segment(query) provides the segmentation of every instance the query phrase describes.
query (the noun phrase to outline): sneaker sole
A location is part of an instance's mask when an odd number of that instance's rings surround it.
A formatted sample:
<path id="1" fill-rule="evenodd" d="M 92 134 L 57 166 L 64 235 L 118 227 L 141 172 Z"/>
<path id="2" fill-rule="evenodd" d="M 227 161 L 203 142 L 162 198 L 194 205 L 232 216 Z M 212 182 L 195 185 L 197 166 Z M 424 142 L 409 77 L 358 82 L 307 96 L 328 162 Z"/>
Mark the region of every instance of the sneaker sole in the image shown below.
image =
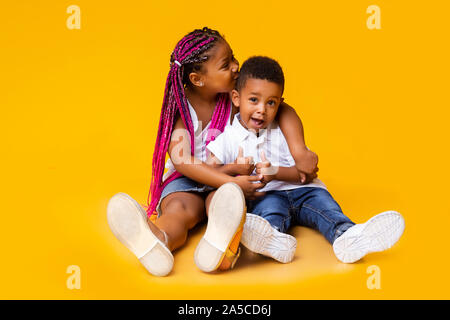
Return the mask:
<path id="1" fill-rule="evenodd" d="M 208 221 L 206 230 L 195 251 L 194 256 L 194 260 L 199 269 L 205 272 L 211 272 L 217 270 L 225 256 L 225 253 L 242 224 L 245 217 L 246 208 L 244 195 L 240 187 L 234 183 L 226 183 L 217 190 L 212 199 L 209 208 Z"/>
<path id="2" fill-rule="evenodd" d="M 107 211 L 107 218 L 110 229 L 119 241 L 123 243 L 139 260 L 150 273 L 156 276 L 165 276 L 172 270 L 174 261 L 173 255 L 170 251 L 153 233 L 147 223 L 147 214 L 143 208 L 132 198 L 124 193 L 118 193 L 111 198 L 108 204 Z"/>
<path id="3" fill-rule="evenodd" d="M 283 263 L 287 263 L 292 261 L 296 250 L 297 242 L 296 238 L 288 234 L 282 233 L 272 227 L 267 220 L 257 215 L 251 214 L 247 214 L 246 220 L 242 237 L 241 242 L 245 247 L 252 251 L 272 258 Z"/>
<path id="4" fill-rule="evenodd" d="M 337 239 L 336 240 L 333 245 L 333 249 L 336 256 L 339 260 L 345 263 L 352 263 L 357 261 L 369 253 L 383 251 L 393 246 L 400 238 L 404 231 L 405 225 L 403 217 L 398 212 L 392 211 L 388 211 L 376 215 L 363 224 L 365 225 L 358 234 L 346 237 L 345 234 Z"/>

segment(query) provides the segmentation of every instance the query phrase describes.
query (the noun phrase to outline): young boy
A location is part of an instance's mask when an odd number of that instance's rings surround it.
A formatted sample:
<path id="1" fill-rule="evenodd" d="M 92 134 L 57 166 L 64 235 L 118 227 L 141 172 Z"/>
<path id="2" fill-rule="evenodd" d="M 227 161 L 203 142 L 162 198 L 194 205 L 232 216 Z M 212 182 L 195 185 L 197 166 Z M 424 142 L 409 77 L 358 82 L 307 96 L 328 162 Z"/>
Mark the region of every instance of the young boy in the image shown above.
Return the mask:
<path id="1" fill-rule="evenodd" d="M 283 71 L 278 63 L 272 59 L 258 56 L 248 59 L 242 66 L 236 88 L 232 93 L 233 103 L 239 108 L 232 125 L 206 147 L 211 153 L 209 162 L 223 164 L 232 163 L 237 159 L 252 157 L 256 161 L 255 174 L 263 176 L 262 181 L 268 183 L 259 191 L 267 193 L 262 197 L 247 201 L 248 212 L 241 241 L 250 250 L 273 258 L 284 263 L 292 261 L 296 247 L 296 239 L 286 233 L 290 226 L 299 225 L 311 227 L 319 231 L 333 246 L 335 255 L 341 262 L 350 263 L 357 261 L 370 252 L 382 251 L 389 248 L 397 242 L 404 230 L 404 221 L 402 216 L 393 210 L 378 214 L 362 224 L 356 224 L 344 215 L 340 207 L 320 180 L 316 179 L 309 184 L 301 185 L 299 175 L 285 139 L 276 121 L 278 108 L 283 99 L 284 81 Z"/>

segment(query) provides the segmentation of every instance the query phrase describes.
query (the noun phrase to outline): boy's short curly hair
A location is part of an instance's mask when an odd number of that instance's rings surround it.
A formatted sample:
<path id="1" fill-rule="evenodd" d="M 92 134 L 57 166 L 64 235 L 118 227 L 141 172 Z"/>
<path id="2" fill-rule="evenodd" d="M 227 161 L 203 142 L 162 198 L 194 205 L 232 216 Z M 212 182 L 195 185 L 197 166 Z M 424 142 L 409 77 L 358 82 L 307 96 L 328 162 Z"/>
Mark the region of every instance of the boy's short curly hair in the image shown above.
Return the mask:
<path id="1" fill-rule="evenodd" d="M 277 61 L 268 57 L 262 56 L 253 56 L 245 61 L 242 66 L 240 70 L 239 77 L 236 83 L 236 90 L 239 91 L 244 87 L 247 80 L 250 79 L 256 79 L 267 80 L 279 84 L 284 92 L 284 82 L 285 82 L 283 70 Z"/>

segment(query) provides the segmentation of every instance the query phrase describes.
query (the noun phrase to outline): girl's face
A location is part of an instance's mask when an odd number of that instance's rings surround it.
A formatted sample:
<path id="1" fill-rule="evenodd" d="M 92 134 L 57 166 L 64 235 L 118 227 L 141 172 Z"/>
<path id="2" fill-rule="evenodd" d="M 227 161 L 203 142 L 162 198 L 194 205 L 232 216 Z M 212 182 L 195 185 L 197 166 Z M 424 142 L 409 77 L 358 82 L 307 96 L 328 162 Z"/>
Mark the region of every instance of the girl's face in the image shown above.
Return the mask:
<path id="1" fill-rule="evenodd" d="M 215 46 L 211 50 L 209 59 L 204 63 L 200 81 L 203 85 L 204 88 L 211 92 L 218 93 L 230 92 L 234 89 L 235 83 L 238 76 L 239 63 L 235 58 L 231 49 L 227 42 L 225 40 L 219 39 Z"/>

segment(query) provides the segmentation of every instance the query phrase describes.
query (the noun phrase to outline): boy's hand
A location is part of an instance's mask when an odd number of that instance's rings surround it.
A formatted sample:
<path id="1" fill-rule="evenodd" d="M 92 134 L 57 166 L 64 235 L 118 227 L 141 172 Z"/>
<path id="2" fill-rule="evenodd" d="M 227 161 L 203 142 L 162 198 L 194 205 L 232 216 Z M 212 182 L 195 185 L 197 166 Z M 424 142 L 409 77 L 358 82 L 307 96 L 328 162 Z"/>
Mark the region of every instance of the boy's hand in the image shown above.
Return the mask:
<path id="1" fill-rule="evenodd" d="M 251 174 L 254 170 L 255 166 L 254 162 L 253 157 L 249 156 L 250 157 L 244 157 L 243 154 L 243 148 L 239 146 L 239 150 L 238 155 L 234 162 L 235 163 L 230 164 L 232 172 L 235 175 L 251 175 Z"/>
<path id="2" fill-rule="evenodd" d="M 307 184 L 313 181 L 317 176 L 318 168 L 317 166 L 318 162 L 318 158 L 317 154 L 310 150 L 306 150 L 306 152 L 302 154 L 300 162 L 296 162 L 296 165 L 302 184 Z"/>
<path id="3" fill-rule="evenodd" d="M 258 175 L 262 175 L 263 177 L 261 181 L 267 183 L 275 179 L 275 174 L 277 173 L 278 169 L 277 167 L 271 165 L 271 164 L 267 159 L 263 150 L 262 150 L 260 154 L 262 162 L 256 164 L 256 174 Z"/>

